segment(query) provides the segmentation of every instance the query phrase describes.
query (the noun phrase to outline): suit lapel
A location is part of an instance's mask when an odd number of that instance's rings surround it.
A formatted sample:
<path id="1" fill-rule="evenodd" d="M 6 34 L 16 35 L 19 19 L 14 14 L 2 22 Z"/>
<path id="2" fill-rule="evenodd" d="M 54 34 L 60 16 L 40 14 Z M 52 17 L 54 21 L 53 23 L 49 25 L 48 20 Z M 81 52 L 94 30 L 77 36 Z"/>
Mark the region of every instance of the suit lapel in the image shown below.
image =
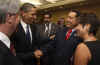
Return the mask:
<path id="1" fill-rule="evenodd" d="M 20 33 L 20 37 L 21 35 L 24 39 L 25 37 L 25 39 L 28 43 L 29 44 L 30 43 L 31 45 L 31 41 L 27 40 L 25 32 L 20 22 L 18 28 L 19 29 L 18 32 Z"/>
<path id="2" fill-rule="evenodd" d="M 8 54 L 13 55 L 8 47 L 0 40 L 0 53 L 4 54 Z"/>
<path id="3" fill-rule="evenodd" d="M 68 30 L 68 28 L 66 27 L 63 32 L 64 34 L 63 33 L 64 41 Z"/>
<path id="4" fill-rule="evenodd" d="M 21 35 L 25 36 L 25 32 L 20 22 L 18 28 L 20 33 L 21 32 L 22 34 Z M 24 33 L 24 34 L 23 34 Z"/>

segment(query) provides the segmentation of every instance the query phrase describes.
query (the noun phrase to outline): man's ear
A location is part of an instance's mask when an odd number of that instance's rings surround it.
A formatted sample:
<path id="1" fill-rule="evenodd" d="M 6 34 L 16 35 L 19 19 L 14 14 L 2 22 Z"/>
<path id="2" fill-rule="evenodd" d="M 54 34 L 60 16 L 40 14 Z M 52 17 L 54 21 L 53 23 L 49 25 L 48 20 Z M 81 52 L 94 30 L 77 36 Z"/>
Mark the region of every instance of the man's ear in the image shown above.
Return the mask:
<path id="1" fill-rule="evenodd" d="M 25 13 L 22 11 L 20 11 L 21 16 L 25 17 L 23 16 L 25 16 Z"/>

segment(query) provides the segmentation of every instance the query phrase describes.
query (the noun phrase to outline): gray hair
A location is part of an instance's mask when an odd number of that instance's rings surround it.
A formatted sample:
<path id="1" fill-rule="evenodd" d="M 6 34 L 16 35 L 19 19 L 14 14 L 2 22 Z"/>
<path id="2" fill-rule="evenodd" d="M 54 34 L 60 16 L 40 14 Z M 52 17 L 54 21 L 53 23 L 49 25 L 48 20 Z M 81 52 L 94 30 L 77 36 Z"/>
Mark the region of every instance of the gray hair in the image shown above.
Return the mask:
<path id="1" fill-rule="evenodd" d="M 20 5 L 20 0 L 0 0 L 0 10 L 3 10 L 10 13 L 17 13 L 19 11 Z"/>

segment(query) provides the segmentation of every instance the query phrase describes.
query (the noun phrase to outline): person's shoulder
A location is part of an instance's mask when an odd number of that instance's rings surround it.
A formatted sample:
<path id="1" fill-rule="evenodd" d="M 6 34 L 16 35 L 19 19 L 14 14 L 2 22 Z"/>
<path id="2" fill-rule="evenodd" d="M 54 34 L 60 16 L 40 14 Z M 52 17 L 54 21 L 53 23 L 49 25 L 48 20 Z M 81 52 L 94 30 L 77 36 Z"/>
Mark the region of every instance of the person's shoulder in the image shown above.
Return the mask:
<path id="1" fill-rule="evenodd" d="M 83 42 L 81 42 L 77 47 L 78 49 L 82 49 L 87 48 L 87 45 Z"/>
<path id="2" fill-rule="evenodd" d="M 79 44 L 76 49 L 76 52 L 75 52 L 77 55 L 78 56 L 82 59 L 85 60 L 83 59 L 87 60 L 85 59 L 90 60 L 91 58 L 91 53 L 88 47 L 85 43 L 84 44 L 83 42 Z"/>
<path id="3" fill-rule="evenodd" d="M 83 42 L 82 42 L 77 46 L 76 51 L 80 53 L 80 54 L 84 54 L 84 55 L 90 52 L 88 46 Z"/>

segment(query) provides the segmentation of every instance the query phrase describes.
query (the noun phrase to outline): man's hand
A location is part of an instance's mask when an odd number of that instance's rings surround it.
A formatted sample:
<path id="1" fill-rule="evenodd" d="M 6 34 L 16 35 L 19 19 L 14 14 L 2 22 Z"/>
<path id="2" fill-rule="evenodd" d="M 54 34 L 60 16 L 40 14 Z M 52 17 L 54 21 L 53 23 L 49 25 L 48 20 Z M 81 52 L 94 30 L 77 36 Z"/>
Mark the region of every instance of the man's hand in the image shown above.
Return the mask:
<path id="1" fill-rule="evenodd" d="M 34 53 L 34 54 L 36 58 L 40 58 L 40 56 L 43 56 L 43 52 L 40 50 L 36 50 Z"/>
<path id="2" fill-rule="evenodd" d="M 52 40 L 54 40 L 55 36 L 55 34 L 53 35 L 51 35 L 50 38 Z"/>

